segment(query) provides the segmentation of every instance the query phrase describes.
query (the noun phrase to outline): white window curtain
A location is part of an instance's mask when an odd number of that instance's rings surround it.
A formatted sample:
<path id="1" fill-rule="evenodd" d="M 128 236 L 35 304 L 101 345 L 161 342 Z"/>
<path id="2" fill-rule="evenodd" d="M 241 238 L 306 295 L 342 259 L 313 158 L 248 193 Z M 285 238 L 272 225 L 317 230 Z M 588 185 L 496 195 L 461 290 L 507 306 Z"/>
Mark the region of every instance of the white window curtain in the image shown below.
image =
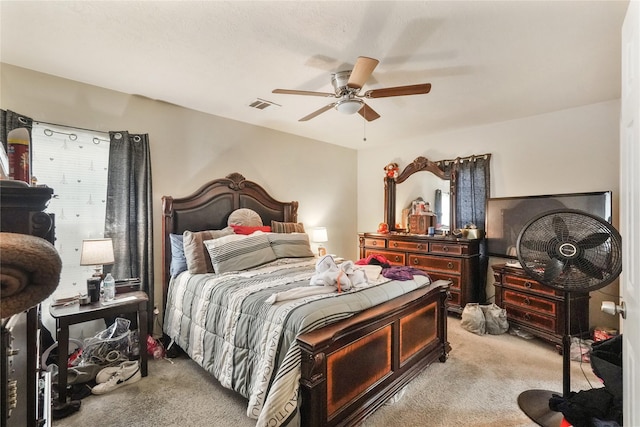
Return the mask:
<path id="1" fill-rule="evenodd" d="M 86 279 L 92 275 L 93 270 L 92 266 L 80 266 L 80 253 L 83 239 L 104 237 L 106 201 L 110 141 L 108 133 L 58 126 L 44 123 L 34 122 L 32 133 L 32 174 L 40 185 L 46 185 L 54 189 L 54 197 L 50 202 L 46 211 L 55 215 L 55 246 L 59 253 L 63 264 L 60 283 L 55 293 L 43 305 L 49 307 L 52 297 L 86 294 Z M 88 337 L 105 326 L 103 322 L 99 325 L 85 326 L 83 330 L 72 330 L 72 335 Z M 48 315 L 48 307 L 43 310 L 43 321 L 49 330 L 55 330 L 55 325 Z"/>

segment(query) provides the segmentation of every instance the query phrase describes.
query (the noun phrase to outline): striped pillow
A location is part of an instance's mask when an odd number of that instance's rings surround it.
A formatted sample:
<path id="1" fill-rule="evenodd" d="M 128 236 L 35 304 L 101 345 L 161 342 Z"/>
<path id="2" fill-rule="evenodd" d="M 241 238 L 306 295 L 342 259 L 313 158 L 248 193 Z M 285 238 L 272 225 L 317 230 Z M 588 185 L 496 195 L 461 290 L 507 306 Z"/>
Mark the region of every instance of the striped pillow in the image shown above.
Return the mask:
<path id="1" fill-rule="evenodd" d="M 310 247 L 308 234 L 304 233 L 268 233 L 267 236 L 274 253 L 277 258 L 306 257 L 313 257 L 314 255 Z"/>
<path id="2" fill-rule="evenodd" d="M 203 274 L 209 272 L 215 272 L 203 243 L 206 240 L 214 239 L 233 234 L 233 228 L 227 227 L 221 230 L 209 230 L 196 232 L 186 231 L 183 234 L 183 242 L 184 252 L 188 269 L 191 274 Z"/>
<path id="3" fill-rule="evenodd" d="M 271 220 L 271 231 L 275 233 L 304 233 L 305 231 L 303 223 L 287 222 L 282 222 Z"/>
<path id="4" fill-rule="evenodd" d="M 235 234 L 219 238 L 205 241 L 204 244 L 209 254 L 214 269 L 216 273 L 223 273 L 234 271 L 244 270 L 272 261 L 276 259 L 275 253 L 271 247 L 266 234 L 262 233 L 255 233 L 251 235 L 239 235 Z"/>

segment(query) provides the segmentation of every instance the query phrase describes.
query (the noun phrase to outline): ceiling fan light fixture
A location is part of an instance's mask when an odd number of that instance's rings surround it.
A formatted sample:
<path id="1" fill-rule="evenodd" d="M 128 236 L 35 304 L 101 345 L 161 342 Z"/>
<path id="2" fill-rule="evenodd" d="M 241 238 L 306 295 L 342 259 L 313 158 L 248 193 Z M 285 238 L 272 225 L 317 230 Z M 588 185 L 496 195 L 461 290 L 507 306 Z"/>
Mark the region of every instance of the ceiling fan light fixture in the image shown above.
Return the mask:
<path id="1" fill-rule="evenodd" d="M 338 111 L 344 114 L 349 114 L 349 115 L 357 113 L 361 109 L 363 104 L 362 100 L 356 99 L 344 99 L 346 100 L 339 101 L 335 107 L 337 111 Z"/>

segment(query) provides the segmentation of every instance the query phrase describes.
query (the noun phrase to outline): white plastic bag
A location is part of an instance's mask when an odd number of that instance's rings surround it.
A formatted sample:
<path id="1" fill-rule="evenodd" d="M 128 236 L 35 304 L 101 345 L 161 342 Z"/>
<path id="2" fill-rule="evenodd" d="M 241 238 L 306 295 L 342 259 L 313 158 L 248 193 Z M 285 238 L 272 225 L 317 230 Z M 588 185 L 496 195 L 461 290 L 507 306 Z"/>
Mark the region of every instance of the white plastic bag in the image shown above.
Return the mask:
<path id="1" fill-rule="evenodd" d="M 509 327 L 506 310 L 498 306 L 494 303 L 481 306 L 485 319 L 486 333 L 496 335 L 502 334 L 508 331 Z"/>
<path id="2" fill-rule="evenodd" d="M 485 318 L 484 314 L 482 309 L 478 303 L 467 303 L 464 308 L 461 317 L 461 327 L 466 330 L 473 333 L 480 335 L 484 335 L 486 331 Z"/>

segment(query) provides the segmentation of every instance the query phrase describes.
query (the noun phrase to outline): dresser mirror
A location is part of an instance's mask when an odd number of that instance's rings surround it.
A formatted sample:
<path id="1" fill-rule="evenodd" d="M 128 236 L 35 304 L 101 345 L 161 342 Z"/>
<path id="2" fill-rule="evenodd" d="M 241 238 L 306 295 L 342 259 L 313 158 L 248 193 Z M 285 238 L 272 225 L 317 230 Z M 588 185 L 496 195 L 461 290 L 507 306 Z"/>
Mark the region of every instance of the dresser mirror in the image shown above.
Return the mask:
<path id="1" fill-rule="evenodd" d="M 385 221 L 390 231 L 403 232 L 408 232 L 408 215 L 411 211 L 413 205 L 419 205 L 428 206 L 429 214 L 437 215 L 435 229 L 440 234 L 444 234 L 450 230 L 450 224 L 454 224 L 455 212 L 455 193 L 450 173 L 445 171 L 440 162 L 433 162 L 424 157 L 418 157 L 401 171 L 394 175 L 388 174 L 385 178 Z M 439 201 L 435 198 L 439 196 Z"/>

